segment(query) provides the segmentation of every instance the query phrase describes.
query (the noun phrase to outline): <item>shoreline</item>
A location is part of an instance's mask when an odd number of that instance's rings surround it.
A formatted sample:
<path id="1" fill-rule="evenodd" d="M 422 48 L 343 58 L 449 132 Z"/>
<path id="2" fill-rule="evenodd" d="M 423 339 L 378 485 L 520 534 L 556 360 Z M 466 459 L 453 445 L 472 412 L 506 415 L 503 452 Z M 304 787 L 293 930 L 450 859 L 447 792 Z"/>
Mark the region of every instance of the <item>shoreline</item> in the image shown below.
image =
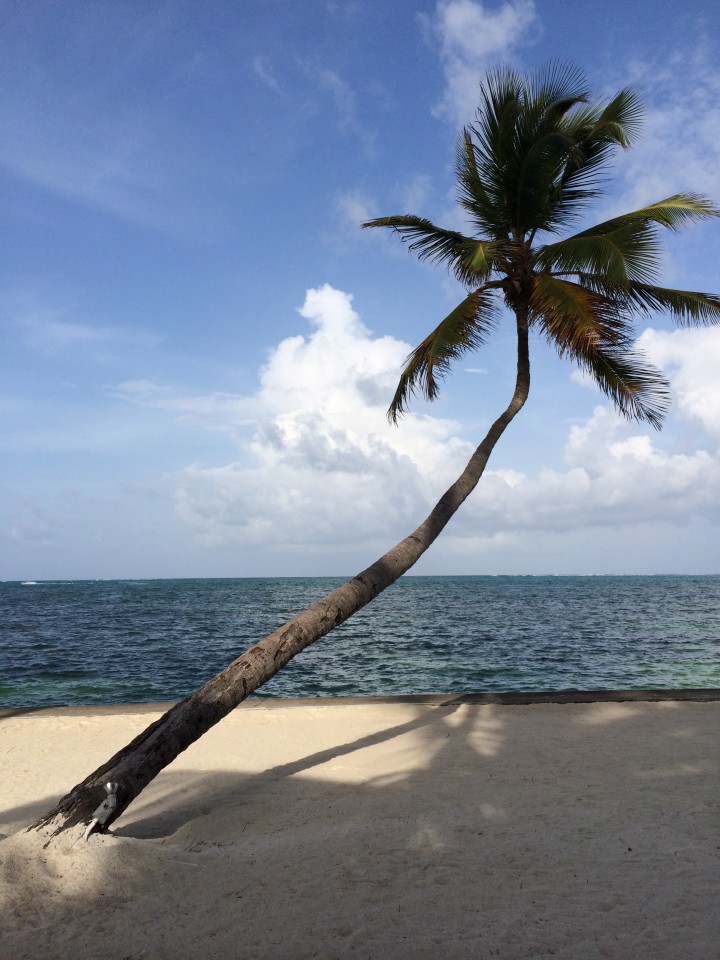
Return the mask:
<path id="1" fill-rule="evenodd" d="M 367 695 L 307 697 L 251 697 L 241 702 L 235 709 L 261 709 L 273 705 L 293 706 L 336 705 L 410 704 L 444 706 L 463 704 L 531 705 L 550 704 L 652 702 L 676 701 L 681 702 L 720 702 L 720 688 L 708 688 L 689 688 L 602 690 L 518 691 L 449 694 Z M 63 716 L 85 715 L 146 714 L 164 713 L 181 701 L 149 701 L 111 704 L 92 704 L 48 706 L 0 707 L 0 720 L 39 714 Z"/>
<path id="2" fill-rule="evenodd" d="M 684 691 L 662 691 L 662 699 L 638 699 L 639 690 L 585 702 L 500 703 L 436 696 L 429 702 L 401 698 L 263 699 L 237 708 L 160 774 L 107 833 L 80 844 L 71 832 L 43 848 L 43 836 L 22 829 L 159 715 L 167 704 L 36 709 L 0 718 L 0 832 L 13 834 L 0 842 L 0 894 L 4 915 L 0 955 L 37 960 L 152 958 L 187 960 L 232 956 L 244 960 L 298 960 L 370 957 L 374 960 L 542 956 L 653 960 L 704 960 L 715 955 L 720 937 L 718 812 L 720 690 L 695 701 Z"/>

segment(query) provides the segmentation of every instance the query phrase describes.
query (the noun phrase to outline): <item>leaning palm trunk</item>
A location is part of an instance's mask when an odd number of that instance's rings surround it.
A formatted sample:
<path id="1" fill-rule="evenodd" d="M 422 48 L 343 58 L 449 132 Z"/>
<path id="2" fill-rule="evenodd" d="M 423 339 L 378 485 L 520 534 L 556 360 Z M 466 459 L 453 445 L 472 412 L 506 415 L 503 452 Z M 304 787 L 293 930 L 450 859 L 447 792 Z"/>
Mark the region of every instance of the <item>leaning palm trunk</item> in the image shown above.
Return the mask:
<path id="1" fill-rule="evenodd" d="M 514 395 L 506 411 L 497 419 L 461 474 L 419 528 L 367 569 L 269 635 L 204 686 L 168 712 L 64 798 L 33 826 L 51 826 L 56 833 L 91 817 L 108 780 L 118 783 L 117 804 L 106 822 L 116 819 L 158 772 L 306 647 L 354 614 L 407 571 L 431 545 L 478 482 L 496 442 L 526 401 L 529 389 L 528 326 L 586 371 L 625 417 L 660 427 L 670 398 L 664 377 L 634 347 L 633 318 L 665 309 L 682 324 L 720 324 L 720 296 L 656 286 L 657 228 L 673 229 L 720 214 L 707 198 L 681 193 L 556 241 L 552 237 L 581 214 L 586 203 L 599 195 L 603 169 L 615 147 L 627 148 L 634 138 L 641 114 L 638 97 L 628 88 L 606 103 L 591 103 L 582 76 L 575 68 L 552 64 L 535 77 L 524 78 L 509 69 L 492 72 L 482 84 L 477 124 L 466 129 L 457 149 L 459 201 L 474 232 L 470 237 L 410 214 L 369 221 L 363 226 L 391 228 L 418 256 L 448 266 L 469 293 L 410 354 L 388 414 L 395 423 L 417 391 L 431 401 L 438 393 L 438 380 L 460 356 L 483 345 L 497 318 L 494 304 L 500 296 L 516 317 L 518 344 L 517 378 Z"/>
<path id="2" fill-rule="evenodd" d="M 251 694 L 270 679 L 301 651 L 342 623 L 367 604 L 409 570 L 436 539 L 481 478 L 495 444 L 527 399 L 530 382 L 527 317 L 517 317 L 518 355 L 515 391 L 508 407 L 493 424 L 461 475 L 446 492 L 423 523 L 417 529 L 369 567 L 263 639 L 196 691 L 172 708 L 60 800 L 55 807 L 33 824 L 31 828 L 50 828 L 53 836 L 82 822 L 90 821 L 94 810 L 105 797 L 103 784 L 111 780 L 118 784 L 117 805 L 105 825 L 116 819 L 154 778 L 158 773 Z"/>

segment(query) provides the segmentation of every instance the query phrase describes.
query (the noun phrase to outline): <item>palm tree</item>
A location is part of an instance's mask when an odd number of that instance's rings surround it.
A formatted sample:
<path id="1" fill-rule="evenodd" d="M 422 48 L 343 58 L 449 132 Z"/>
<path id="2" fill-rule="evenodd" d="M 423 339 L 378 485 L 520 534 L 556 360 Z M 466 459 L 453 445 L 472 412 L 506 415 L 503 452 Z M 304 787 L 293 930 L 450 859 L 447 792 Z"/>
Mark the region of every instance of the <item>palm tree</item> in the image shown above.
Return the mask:
<path id="1" fill-rule="evenodd" d="M 432 400 L 438 392 L 438 380 L 462 353 L 481 346 L 499 318 L 503 302 L 513 316 L 517 333 L 517 375 L 513 396 L 463 470 L 422 524 L 371 566 L 259 642 L 209 682 L 174 707 L 64 797 L 33 826 L 50 828 L 56 833 L 92 817 L 94 808 L 105 798 L 103 784 L 111 780 L 119 785 L 105 824 L 113 821 L 165 766 L 307 646 L 336 627 L 403 575 L 431 545 L 480 479 L 496 442 L 527 400 L 530 382 L 528 335 L 532 326 L 560 351 L 586 369 L 623 414 L 659 427 L 668 402 L 667 383 L 633 348 L 633 319 L 663 308 L 684 324 L 720 321 L 720 297 L 668 289 L 653 285 L 658 260 L 657 227 L 673 228 L 717 214 L 708 199 L 682 193 L 557 241 L 554 236 L 584 212 L 588 202 L 598 196 L 604 169 L 615 148 L 631 145 L 642 114 L 637 94 L 628 88 L 606 103 L 591 102 L 582 75 L 574 68 L 553 65 L 529 79 L 507 69 L 492 73 L 484 80 L 476 123 L 464 131 L 456 153 L 459 200 L 476 235 L 442 229 L 417 216 L 394 216 L 370 221 L 364 226 L 392 228 L 421 257 L 449 266 L 468 292 L 462 301 L 410 355 L 388 413 L 396 422 L 417 390 Z"/>
<path id="2" fill-rule="evenodd" d="M 555 236 L 584 213 L 588 202 L 600 196 L 604 170 L 615 147 L 630 147 L 640 124 L 641 108 L 637 93 L 627 88 L 607 103 L 590 103 L 585 81 L 578 69 L 553 65 L 528 79 L 507 68 L 488 75 L 482 87 L 477 122 L 465 130 L 457 148 L 456 169 L 460 202 L 475 233 L 468 236 L 411 215 L 386 217 L 366 222 L 365 227 L 389 227 L 397 233 L 420 258 L 447 265 L 469 293 L 411 354 L 390 407 L 389 416 L 395 423 L 406 409 L 411 395 L 419 390 L 430 401 L 438 395 L 438 380 L 461 354 L 481 346 L 498 321 L 498 296 L 515 316 L 518 342 L 518 377 L 512 410 L 524 403 L 529 389 L 528 330 L 535 327 L 556 349 L 586 370 L 623 415 L 660 427 L 669 399 L 667 383 L 633 348 L 635 317 L 666 309 L 681 323 L 720 322 L 720 299 L 714 295 L 663 288 L 654 284 L 659 258 L 657 227 L 678 228 L 686 223 L 719 214 L 710 201 L 697 195 L 679 194 L 556 241 Z"/>

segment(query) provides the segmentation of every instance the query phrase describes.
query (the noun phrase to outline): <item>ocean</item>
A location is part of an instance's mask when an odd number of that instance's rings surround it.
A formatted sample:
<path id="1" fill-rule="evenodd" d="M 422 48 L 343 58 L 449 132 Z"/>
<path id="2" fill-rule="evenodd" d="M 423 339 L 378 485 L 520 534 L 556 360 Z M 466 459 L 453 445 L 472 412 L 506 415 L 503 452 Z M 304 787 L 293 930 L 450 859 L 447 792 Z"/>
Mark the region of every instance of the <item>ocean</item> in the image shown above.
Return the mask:
<path id="1" fill-rule="evenodd" d="M 401 580 L 339 628 L 310 647 L 254 695 L 260 697 L 287 697 L 619 689 L 720 688 L 720 576 L 584 576 L 407 577 Z M 0 583 L 0 706 L 10 708 L 181 700 L 265 635 L 344 581 L 332 578 L 233 579 L 13 582 Z"/>

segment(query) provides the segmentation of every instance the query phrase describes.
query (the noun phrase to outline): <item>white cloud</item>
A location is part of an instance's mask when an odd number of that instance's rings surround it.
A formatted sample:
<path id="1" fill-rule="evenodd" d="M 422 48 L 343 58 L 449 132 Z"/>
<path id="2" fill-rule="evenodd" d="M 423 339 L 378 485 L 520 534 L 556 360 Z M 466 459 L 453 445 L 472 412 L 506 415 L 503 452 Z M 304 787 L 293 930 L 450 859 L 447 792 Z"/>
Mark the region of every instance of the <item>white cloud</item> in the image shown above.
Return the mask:
<path id="1" fill-rule="evenodd" d="M 720 328 L 694 328 L 668 332 L 646 329 L 637 344 L 669 379 L 675 408 L 665 433 L 659 434 L 621 419 L 609 405 L 598 406 L 588 421 L 570 426 L 564 450 L 565 469 L 544 469 L 534 477 L 517 470 L 488 470 L 449 533 L 459 550 L 467 552 L 471 543 L 479 553 L 497 546 L 497 537 L 514 537 L 516 545 L 522 544 L 522 536 L 599 529 L 616 530 L 619 537 L 641 530 L 654 533 L 668 524 L 679 529 L 700 523 L 710 527 L 720 524 L 720 450 L 717 445 L 720 434 L 720 384 L 716 376 L 720 361 Z"/>
<path id="2" fill-rule="evenodd" d="M 408 177 L 408 179 L 404 182 L 400 202 L 400 209 L 404 212 L 414 213 L 418 210 L 424 209 L 433 191 L 433 185 L 432 180 L 429 176 L 422 174 L 416 174 Z"/>
<path id="3" fill-rule="evenodd" d="M 349 84 L 333 70 L 324 69 L 319 72 L 319 79 L 322 85 L 330 92 L 336 109 L 341 130 L 356 130 L 358 126 L 356 102 L 355 94 Z"/>
<path id="4" fill-rule="evenodd" d="M 720 204 L 720 78 L 716 65 L 699 45 L 667 62 L 649 61 L 636 63 L 619 73 L 607 94 L 631 83 L 638 87 L 644 104 L 644 121 L 640 137 L 631 149 L 617 158 L 610 197 L 591 219 L 596 222 L 678 193 L 700 193 Z M 666 285 L 688 289 L 714 289 L 717 272 L 709 267 L 715 260 L 717 221 L 694 225 L 676 237 L 663 230 L 660 282 Z"/>
<path id="5" fill-rule="evenodd" d="M 441 56 L 447 89 L 435 112 L 459 125 L 465 125 L 473 120 L 478 104 L 478 88 L 481 77 L 490 68 L 514 58 L 517 47 L 534 39 L 540 33 L 541 27 L 533 0 L 508 0 L 492 11 L 487 4 L 474 0 L 439 0 L 430 25 L 441 41 Z"/>
<path id="6" fill-rule="evenodd" d="M 361 232 L 359 228 L 362 223 L 379 216 L 377 203 L 360 190 L 352 190 L 338 195 L 335 200 L 335 207 L 338 217 L 339 232 L 342 236 L 356 240 L 362 236 L 369 237 L 382 231 Z"/>
<path id="7" fill-rule="evenodd" d="M 598 393 L 600 392 L 598 385 L 591 375 L 586 370 L 579 368 L 573 368 L 570 374 L 570 381 L 580 386 L 594 391 Z"/>
<path id="8" fill-rule="evenodd" d="M 256 415 L 256 405 L 254 399 L 217 391 L 206 395 L 178 395 L 171 387 L 159 385 L 147 380 L 133 380 L 120 383 L 110 391 L 111 395 L 136 405 L 167 411 L 177 416 L 179 422 L 237 436 L 239 428 L 254 424 Z"/>
<path id="9" fill-rule="evenodd" d="M 720 368 L 720 327 L 700 329 L 681 329 L 666 333 L 648 328 L 639 339 L 639 344 L 652 361 L 670 374 L 672 379 L 673 396 L 680 414 L 685 418 L 698 420 L 707 432 L 714 436 L 720 436 L 720 383 L 717 372 Z"/>
<path id="10" fill-rule="evenodd" d="M 669 64 L 647 63 L 635 65 L 632 79 L 640 88 L 645 104 L 644 121 L 641 139 L 621 161 L 628 189 L 623 201 L 638 206 L 679 192 L 696 191 L 720 199 L 720 77 L 716 66 L 702 50 L 697 50 L 693 55 L 674 58 Z"/>
<path id="11" fill-rule="evenodd" d="M 282 90 L 279 83 L 264 57 L 258 55 L 253 58 L 252 65 L 253 71 L 264 84 L 270 89 L 276 93 L 281 94 Z"/>
<path id="12" fill-rule="evenodd" d="M 720 486 L 720 452 L 710 445 L 708 449 L 692 449 L 687 452 L 668 451 L 661 446 L 656 437 L 622 421 L 609 406 L 599 406 L 587 423 L 571 426 L 565 448 L 566 470 L 542 470 L 535 478 L 516 472 L 489 470 L 466 507 L 467 516 L 462 529 L 464 537 L 483 538 L 504 532 L 552 531 L 559 532 L 596 528 L 632 528 L 639 524 L 673 523 L 685 525 L 702 518 L 705 523 L 720 524 L 720 504 L 716 495 Z"/>
<path id="13" fill-rule="evenodd" d="M 193 464 L 172 477 L 177 514 L 207 546 L 237 546 L 313 552 L 386 545 L 410 532 L 465 465 L 473 449 L 453 422 L 412 413 L 397 429 L 388 425 L 384 412 L 409 345 L 390 337 L 375 337 L 363 325 L 348 294 L 327 286 L 309 291 L 300 312 L 311 332 L 285 339 L 270 353 L 255 394 L 184 397 L 145 382 L 124 385 L 123 395 L 211 429 L 227 429 L 238 447 L 234 461 L 217 466 Z M 643 525 L 720 523 L 720 453 L 708 436 L 720 432 L 720 406 L 714 377 L 720 355 L 720 330 L 682 330 L 670 335 L 650 330 L 640 344 L 671 379 L 680 413 L 697 425 L 693 436 L 678 434 L 676 421 L 666 437 L 621 420 L 610 406 L 598 406 L 588 421 L 570 426 L 565 445 L 564 468 L 544 469 L 533 477 L 519 469 L 489 469 L 447 533 L 447 547 L 463 555 L 471 543 L 478 554 L 523 534 L 568 533 L 595 528 L 625 532 Z"/>
<path id="14" fill-rule="evenodd" d="M 340 238 L 356 242 L 360 240 L 384 245 L 388 256 L 407 258 L 407 249 L 389 230 L 376 230 L 362 231 L 358 228 L 364 222 L 387 214 L 388 210 L 402 214 L 408 213 L 421 214 L 426 207 L 433 192 L 432 179 L 426 175 L 417 173 L 409 176 L 390 194 L 390 198 L 381 204 L 375 199 L 359 188 L 349 190 L 337 195 L 334 202 L 337 225 L 337 232 Z"/>
<path id="15" fill-rule="evenodd" d="M 32 341 L 44 345 L 52 344 L 73 346 L 79 343 L 87 343 L 107 341 L 117 337 L 118 332 L 111 329 L 93 326 L 88 324 L 62 320 L 48 315 L 44 316 L 30 316 L 22 318 L 20 323 L 28 332 Z"/>
<path id="16" fill-rule="evenodd" d="M 165 225 L 170 215 L 163 205 L 165 184 L 154 160 L 160 152 L 152 122 L 139 111 L 111 120 L 99 116 L 88 94 L 86 103 L 78 95 L 73 103 L 50 104 L 49 109 L 41 110 L 30 95 L 25 99 L 18 93 L 12 100 L 9 94 L 4 98 L 12 102 L 0 105 L 8 130 L 0 148 L 0 163 L 17 176 L 91 206 L 97 207 L 134 223 L 146 226 Z"/>
<path id="17" fill-rule="evenodd" d="M 374 157 L 376 152 L 375 141 L 375 135 L 362 124 L 358 116 L 357 99 L 355 92 L 351 85 L 335 71 L 330 69 L 320 69 L 317 73 L 317 78 L 320 84 L 331 96 L 336 112 L 338 127 L 341 133 L 354 136 L 360 143 L 366 156 Z"/>
<path id="18" fill-rule="evenodd" d="M 390 337 L 373 337 L 352 307 L 352 297 L 327 285 L 308 292 L 300 314 L 311 326 L 310 335 L 289 337 L 276 346 L 260 375 L 260 388 L 251 396 L 224 394 L 190 397 L 146 381 L 123 383 L 116 393 L 124 399 L 170 412 L 181 422 L 229 431 L 238 443 L 238 457 L 231 463 L 213 468 L 194 464 L 175 476 L 177 513 L 207 545 L 260 544 L 266 547 L 322 543 L 327 550 L 340 541 L 344 547 L 396 533 L 399 538 L 420 521 L 433 497 L 452 481 L 472 452 L 472 447 L 455 436 L 456 423 L 411 413 L 399 429 L 388 424 L 385 413 L 409 345 Z M 250 418 L 254 425 L 254 435 L 249 443 L 242 436 Z"/>
<path id="19" fill-rule="evenodd" d="M 4 134 L 0 141 L 0 166 L 15 177 L 93 209 L 99 210 L 136 225 L 194 239 L 207 229 L 209 212 L 191 189 L 188 174 L 202 165 L 205 178 L 211 155 L 196 141 L 192 155 L 187 148 L 189 129 L 184 118 L 175 112 L 160 77 L 171 30 L 168 11 L 145 9 L 141 17 L 109 7 L 92 9 L 78 5 L 67 8 L 62 21 L 26 13 L 27 22 L 36 21 L 27 35 L 16 17 L 3 52 L 8 81 L 0 87 L 0 113 Z M 137 83 L 146 64 L 158 81 Z M 193 68 L 187 63 L 176 63 L 176 75 Z M 42 44 L 47 41 L 54 46 L 50 57 Z"/>
<path id="20" fill-rule="evenodd" d="M 162 340 L 157 334 L 138 328 L 124 328 L 98 325 L 67 318 L 69 311 L 59 310 L 45 310 L 26 313 L 21 311 L 16 322 L 23 331 L 32 346 L 47 352 L 59 351 L 65 349 L 76 350 L 78 347 L 112 343 L 116 345 L 123 344 L 134 344 L 140 346 L 156 345 Z"/>

